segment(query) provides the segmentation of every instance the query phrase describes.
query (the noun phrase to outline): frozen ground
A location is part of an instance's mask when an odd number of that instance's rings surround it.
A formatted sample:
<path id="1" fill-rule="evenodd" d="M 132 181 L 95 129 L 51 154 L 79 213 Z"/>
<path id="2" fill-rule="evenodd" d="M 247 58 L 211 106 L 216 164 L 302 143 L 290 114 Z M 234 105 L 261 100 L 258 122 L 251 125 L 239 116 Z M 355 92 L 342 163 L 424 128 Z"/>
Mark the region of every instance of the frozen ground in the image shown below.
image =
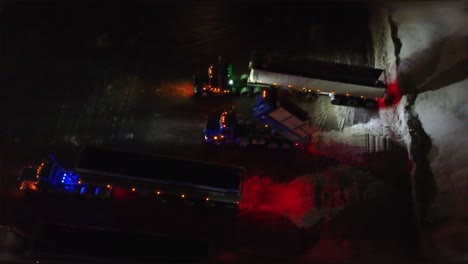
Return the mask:
<path id="1" fill-rule="evenodd" d="M 468 217 L 466 202 L 468 198 L 468 164 L 467 155 L 468 143 L 466 136 L 468 129 L 466 117 L 468 109 L 466 105 L 468 98 L 467 82 L 468 70 L 468 47 L 466 42 L 468 34 L 468 19 L 466 1 L 443 2 L 437 2 L 392 4 L 375 6 L 371 18 L 370 28 L 373 34 L 376 56 L 376 66 L 388 69 L 387 75 L 393 90 L 398 95 L 397 100 L 393 106 L 380 109 L 379 114 L 368 121 L 346 126 L 340 131 L 326 131 L 317 135 L 320 139 L 339 143 L 352 142 L 356 136 L 368 134 L 378 137 L 388 137 L 406 147 L 415 166 L 420 166 L 418 171 L 428 171 L 424 175 L 418 174 L 412 176 L 426 178 L 425 183 L 430 183 L 433 174 L 436 188 L 436 193 L 428 211 L 421 215 L 421 221 L 430 226 L 430 231 L 424 231 L 437 250 L 435 254 L 445 259 L 460 261 L 468 261 Z M 427 144 L 422 139 L 426 133 L 433 145 L 427 153 L 423 150 Z M 423 161 L 427 158 L 430 164 L 428 170 L 424 166 L 419 155 L 423 155 Z M 414 186 L 420 190 L 430 186 Z M 418 94 L 415 101 L 413 96 L 407 94 Z M 421 121 L 421 127 L 413 125 Z"/>

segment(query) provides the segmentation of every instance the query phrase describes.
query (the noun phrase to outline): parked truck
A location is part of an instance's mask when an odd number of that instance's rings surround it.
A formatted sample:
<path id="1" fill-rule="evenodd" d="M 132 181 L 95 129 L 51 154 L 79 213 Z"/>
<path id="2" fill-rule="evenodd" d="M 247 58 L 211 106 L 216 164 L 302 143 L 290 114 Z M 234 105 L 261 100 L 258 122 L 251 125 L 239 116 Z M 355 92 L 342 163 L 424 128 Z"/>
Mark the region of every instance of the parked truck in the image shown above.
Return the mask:
<path id="1" fill-rule="evenodd" d="M 28 193 L 41 193 L 54 192 L 91 198 L 115 198 L 115 194 L 124 192 L 130 195 L 143 196 L 152 195 L 162 202 L 181 201 L 186 201 L 200 205 L 237 208 L 241 195 L 244 172 L 243 167 L 197 161 L 171 157 L 151 155 L 142 153 L 118 151 L 111 149 L 96 148 L 88 147 L 81 151 L 75 166 L 69 169 L 65 168 L 56 160 L 54 156 L 50 155 L 38 166 L 30 166 L 23 168 L 19 177 L 20 189 Z"/>
<path id="2" fill-rule="evenodd" d="M 264 145 L 271 149 L 280 148 L 289 148 L 303 146 L 309 143 L 312 134 L 314 130 L 309 124 L 310 119 L 308 113 L 303 110 L 285 98 L 281 98 L 278 94 L 278 90 L 274 88 L 263 89 L 261 93 L 256 96 L 254 107 L 252 113 L 252 119 L 247 119 L 241 120 L 236 111 L 223 111 L 220 116 L 206 120 L 205 127 L 203 131 L 205 143 L 218 145 L 225 144 L 232 144 L 241 146 L 258 145 Z"/>
<path id="3" fill-rule="evenodd" d="M 259 87 L 268 88 L 272 86 L 295 93 L 318 95 L 328 95 L 331 103 L 335 105 L 343 105 L 355 107 L 362 107 L 373 108 L 378 106 L 378 101 L 386 99 L 387 86 L 386 81 L 385 70 L 344 64 L 298 58 L 294 58 L 283 56 L 275 56 L 256 53 L 252 58 L 249 64 L 250 73 L 248 80 L 248 85 L 257 88 Z"/>

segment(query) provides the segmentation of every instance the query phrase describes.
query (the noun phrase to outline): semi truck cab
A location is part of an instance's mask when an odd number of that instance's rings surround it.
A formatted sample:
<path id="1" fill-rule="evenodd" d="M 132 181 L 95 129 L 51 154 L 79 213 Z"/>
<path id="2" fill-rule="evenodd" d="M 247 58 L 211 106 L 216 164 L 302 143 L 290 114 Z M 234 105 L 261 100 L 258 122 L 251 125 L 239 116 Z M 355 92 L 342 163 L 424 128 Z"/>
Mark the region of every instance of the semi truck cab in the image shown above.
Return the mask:
<path id="1" fill-rule="evenodd" d="M 30 166 L 23 168 L 18 179 L 20 182 L 20 189 L 28 193 L 35 192 L 61 192 L 69 194 L 91 195 L 104 198 L 110 196 L 111 192 L 111 188 L 103 186 L 96 186 L 84 182 L 76 171 L 69 169 L 64 169 L 60 163 L 56 159 L 53 155 L 48 155 L 48 157 L 43 160 L 39 166 Z"/>
<path id="2" fill-rule="evenodd" d="M 205 143 L 214 143 L 218 145 L 224 142 L 232 143 L 235 139 L 236 128 L 237 124 L 237 120 L 236 115 L 234 111 L 223 111 L 219 117 L 210 118 L 205 121 L 205 126 L 203 130 L 204 138 Z"/>

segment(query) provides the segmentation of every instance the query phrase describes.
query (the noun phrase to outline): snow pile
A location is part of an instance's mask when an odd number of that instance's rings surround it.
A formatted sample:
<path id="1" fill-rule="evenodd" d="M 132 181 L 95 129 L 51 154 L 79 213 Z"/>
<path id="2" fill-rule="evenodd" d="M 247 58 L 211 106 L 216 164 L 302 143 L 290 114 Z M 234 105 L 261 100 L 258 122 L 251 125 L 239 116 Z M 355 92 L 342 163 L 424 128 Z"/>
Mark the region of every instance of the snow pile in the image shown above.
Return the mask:
<path id="1" fill-rule="evenodd" d="M 468 106 L 466 102 L 468 98 L 468 78 L 463 81 L 451 85 L 441 89 L 420 94 L 416 100 L 414 109 L 421 121 L 426 132 L 431 138 L 433 146 L 429 157 L 431 162 L 431 167 L 436 179 L 439 194 L 434 205 L 439 219 L 445 219 L 449 218 L 453 221 L 457 220 L 468 219 L 468 208 L 465 203 L 468 199 L 468 136 L 467 138 L 468 124 L 466 118 L 468 114 Z M 447 207 L 444 203 L 448 200 L 456 206 Z"/>
<path id="2" fill-rule="evenodd" d="M 387 70 L 386 77 L 389 82 L 393 82 L 396 78 L 395 61 L 396 63 L 395 49 L 394 45 L 392 41 L 390 25 L 388 22 L 389 10 L 387 7 L 381 5 L 377 6 L 374 6 L 370 14 L 369 23 L 369 29 L 371 33 L 374 51 L 375 61 L 375 67 L 378 68 Z"/>
<path id="3" fill-rule="evenodd" d="M 430 221 L 433 228 L 438 228 L 432 235 L 436 247 L 443 258 L 454 260 L 467 260 L 468 244 L 468 208 L 465 203 L 468 199 L 468 136 L 468 122 L 466 121 L 468 92 L 467 70 L 468 52 L 466 44 L 468 37 L 468 19 L 466 2 L 462 1 L 439 2 L 406 2 L 381 4 L 372 8 L 369 26 L 373 39 L 375 54 L 375 67 L 387 69 L 387 82 L 399 85 L 402 94 L 418 92 L 415 103 L 407 96 L 403 96 L 400 102 L 391 107 L 380 109 L 379 118 L 375 118 L 366 123 L 349 126 L 340 131 L 323 132 L 318 136 L 345 144 L 350 138 L 365 134 L 383 137 L 390 137 L 405 144 L 412 155 L 419 152 L 414 150 L 425 146 L 417 146 L 418 138 L 426 133 L 432 141 L 432 148 L 428 156 L 430 167 L 436 183 L 437 189 L 435 200 L 425 219 Z M 408 123 L 416 124 L 418 117 L 424 131 L 409 131 Z M 411 137 L 416 137 L 413 143 Z"/>
<path id="4" fill-rule="evenodd" d="M 397 140 L 407 140 L 408 130 L 406 122 L 404 122 L 404 107 L 406 104 L 406 97 L 403 97 L 399 103 L 393 106 L 379 110 L 379 118 L 372 118 L 368 123 L 359 123 L 348 127 L 344 127 L 342 131 L 331 131 L 327 134 L 336 139 L 341 138 L 345 140 L 349 137 L 360 135 L 369 135 L 381 137 L 390 137 Z"/>
<path id="5" fill-rule="evenodd" d="M 459 1 L 458 2 L 408 3 L 395 6 L 391 15 L 398 27 L 398 36 L 402 44 L 399 56 L 401 62 L 398 68 L 403 92 L 418 91 L 418 96 L 412 108 L 420 120 L 425 133 L 431 138 L 432 148 L 428 156 L 430 167 L 436 183 L 437 193 L 433 204 L 427 215 L 423 217 L 432 223 L 432 227 L 438 229 L 432 234 L 434 244 L 442 257 L 452 260 L 467 260 L 468 244 L 468 236 L 466 232 L 468 224 L 468 210 L 465 202 L 468 200 L 467 159 L 468 142 L 466 136 L 468 130 L 466 119 L 467 108 L 465 104 L 468 97 L 466 88 L 468 83 L 466 79 L 468 73 L 465 65 L 467 58 L 466 40 L 468 36 L 468 17 L 466 13 L 466 3 Z M 425 146 L 414 146 L 420 148 Z"/>
<path id="6" fill-rule="evenodd" d="M 400 54 L 401 62 L 398 67 L 400 74 L 405 75 L 409 82 L 413 85 L 421 92 L 428 90 L 427 84 L 439 75 L 452 67 L 458 63 L 467 59 L 466 38 L 468 31 L 468 17 L 465 12 L 467 4 L 462 1 L 457 2 L 408 3 L 400 4 L 394 7 L 391 15 L 398 27 L 398 37 L 402 43 Z M 432 88 L 430 89 L 436 89 L 441 87 Z"/>
<path id="7" fill-rule="evenodd" d="M 315 174 L 310 174 L 299 176 L 288 182 L 276 182 L 269 177 L 264 177 L 256 176 L 248 179 L 244 182 L 242 199 L 239 206 L 242 212 L 256 213 L 263 212 L 271 213 L 285 217 L 291 220 L 296 226 L 304 228 L 309 228 L 322 219 L 330 219 L 346 207 L 356 204 L 365 200 L 375 200 L 380 197 L 390 195 L 388 194 L 394 190 L 368 172 L 355 167 L 341 164 L 327 169 Z"/>
<path id="8" fill-rule="evenodd" d="M 362 154 L 391 150 L 396 146 L 402 145 L 408 147 L 410 143 L 410 137 L 407 124 L 408 114 L 405 110 L 407 103 L 407 99 L 404 95 L 399 102 L 391 107 L 380 109 L 377 117 L 371 118 L 369 122 L 363 123 L 358 123 L 351 126 L 346 126 L 340 131 L 336 130 L 317 132 L 313 134 L 310 152 L 330 157 L 340 162 L 356 165 L 361 165 L 365 164 L 365 158 Z"/>

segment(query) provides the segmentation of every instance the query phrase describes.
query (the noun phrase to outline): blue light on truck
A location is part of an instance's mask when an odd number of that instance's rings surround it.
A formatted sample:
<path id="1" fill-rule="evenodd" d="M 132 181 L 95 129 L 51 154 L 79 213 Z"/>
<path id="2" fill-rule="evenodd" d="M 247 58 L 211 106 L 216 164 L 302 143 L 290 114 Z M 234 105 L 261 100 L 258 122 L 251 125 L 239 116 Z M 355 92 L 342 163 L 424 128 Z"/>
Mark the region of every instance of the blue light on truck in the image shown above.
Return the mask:
<path id="1" fill-rule="evenodd" d="M 75 173 L 68 171 L 64 171 L 61 178 L 61 183 L 65 185 L 78 185 L 79 183 L 79 175 Z"/>

